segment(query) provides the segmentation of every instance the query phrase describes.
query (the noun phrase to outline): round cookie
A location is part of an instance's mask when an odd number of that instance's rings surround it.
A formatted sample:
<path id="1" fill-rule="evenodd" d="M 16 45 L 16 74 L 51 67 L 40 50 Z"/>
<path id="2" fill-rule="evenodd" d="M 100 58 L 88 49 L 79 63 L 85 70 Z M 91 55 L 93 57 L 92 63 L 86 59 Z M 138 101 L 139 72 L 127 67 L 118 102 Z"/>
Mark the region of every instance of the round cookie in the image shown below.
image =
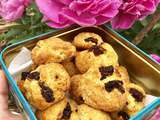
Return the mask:
<path id="1" fill-rule="evenodd" d="M 47 109 L 43 111 L 37 111 L 36 114 L 38 120 L 60 120 L 63 114 L 64 108 L 65 108 L 67 104 L 67 100 L 65 97 L 64 99 L 57 103 L 53 105 Z"/>
<path id="2" fill-rule="evenodd" d="M 41 65 L 35 70 L 29 73 L 27 77 L 26 75 L 26 79 L 24 83 L 25 93 L 26 98 L 27 98 L 31 105 L 33 105 L 36 109 L 43 110 L 47 108 L 53 104 L 63 99 L 65 95 L 65 92 L 69 89 L 70 83 L 70 78 L 68 74 L 62 65 L 57 63 L 49 63 L 51 64 Z"/>
<path id="3" fill-rule="evenodd" d="M 118 64 L 118 56 L 112 47 L 112 46 L 107 43 L 104 43 L 98 46 L 92 46 L 90 49 L 82 51 L 76 54 L 76 65 L 79 70 L 81 73 L 85 73 L 91 66 L 96 65 L 97 65 L 97 66 L 102 64 L 106 65 L 110 65 L 117 66 Z"/>
<path id="4" fill-rule="evenodd" d="M 130 115 L 131 116 L 135 114 L 139 111 L 144 107 L 144 99 L 146 95 L 145 92 L 142 87 L 139 86 L 135 84 L 131 83 L 127 85 L 127 92 L 128 90 L 127 99 L 127 105 L 124 109 L 124 111 Z"/>
<path id="5" fill-rule="evenodd" d="M 78 114 L 76 113 L 77 109 L 77 105 L 73 100 L 69 100 L 66 98 L 61 101 L 53 105 L 47 109 L 43 111 L 37 111 L 36 113 L 38 120 L 78 120 Z"/>
<path id="6" fill-rule="evenodd" d="M 102 38 L 98 35 L 94 33 L 88 32 L 84 32 L 80 33 L 76 36 L 75 37 L 73 43 L 78 49 L 84 49 L 82 50 L 87 49 L 93 46 L 94 45 L 100 45 L 102 42 L 103 44 L 103 42 Z"/>
<path id="7" fill-rule="evenodd" d="M 83 76 L 79 74 L 80 75 L 76 75 L 72 76 L 70 82 L 71 82 L 70 89 L 70 93 L 73 99 L 79 104 L 83 103 L 84 102 L 81 95 L 80 86 L 80 80 L 83 79 Z"/>
<path id="8" fill-rule="evenodd" d="M 80 73 L 75 64 L 75 57 L 73 57 L 71 58 L 66 60 L 62 62 L 62 64 L 66 70 L 69 74 L 71 76 L 75 75 L 79 73 Z"/>
<path id="9" fill-rule="evenodd" d="M 117 74 L 117 72 L 114 72 L 114 67 L 112 66 L 103 66 L 97 67 L 93 66 L 83 75 L 83 79 L 80 80 L 80 91 L 83 99 L 85 103 L 95 108 L 103 110 L 107 112 L 112 112 L 121 110 L 126 104 L 126 99 L 127 101 L 126 95 L 126 91 L 124 82 L 122 77 Z"/>
<path id="10" fill-rule="evenodd" d="M 76 51 L 76 48 L 69 42 L 61 40 L 63 39 L 52 37 L 49 38 L 44 40 L 40 40 L 32 50 L 32 58 L 33 62 L 37 65 L 53 62 L 58 62 L 56 63 L 62 62 L 62 61 L 75 55 Z"/>

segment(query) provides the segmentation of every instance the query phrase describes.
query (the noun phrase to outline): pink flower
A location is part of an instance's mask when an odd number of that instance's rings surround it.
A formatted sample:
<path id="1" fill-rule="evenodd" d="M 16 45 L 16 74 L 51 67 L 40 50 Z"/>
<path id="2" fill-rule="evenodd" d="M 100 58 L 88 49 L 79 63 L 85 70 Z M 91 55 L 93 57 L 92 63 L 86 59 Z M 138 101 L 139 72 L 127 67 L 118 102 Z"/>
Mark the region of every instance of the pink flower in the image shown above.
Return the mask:
<path id="1" fill-rule="evenodd" d="M 155 54 L 151 54 L 151 57 L 156 60 L 156 61 L 160 63 L 160 57 L 159 56 Z"/>
<path id="2" fill-rule="evenodd" d="M 68 26 L 75 23 L 81 26 L 86 26 L 99 25 L 109 21 L 118 13 L 118 8 L 119 8 L 121 4 L 121 0 L 36 0 L 36 2 L 41 12 L 44 16 L 43 20 L 50 26 L 52 27 L 59 28 L 67 27 Z"/>
<path id="3" fill-rule="evenodd" d="M 27 7 L 29 5 L 30 1 L 31 0 L 0 0 L 0 15 L 2 18 L 8 22 L 14 21 L 20 18 L 21 18 L 21 17 L 23 14 L 25 7 Z"/>
<path id="4" fill-rule="evenodd" d="M 113 19 L 111 23 L 112 23 L 112 27 L 116 29 L 120 28 L 121 29 L 127 29 L 131 27 L 134 23 L 136 21 L 140 19 L 140 20 L 144 18 L 150 14 L 151 14 L 155 11 L 158 4 L 159 4 L 160 0 L 123 0 L 124 2 L 119 9 L 120 9 L 119 14 L 117 14 L 117 16 Z"/>

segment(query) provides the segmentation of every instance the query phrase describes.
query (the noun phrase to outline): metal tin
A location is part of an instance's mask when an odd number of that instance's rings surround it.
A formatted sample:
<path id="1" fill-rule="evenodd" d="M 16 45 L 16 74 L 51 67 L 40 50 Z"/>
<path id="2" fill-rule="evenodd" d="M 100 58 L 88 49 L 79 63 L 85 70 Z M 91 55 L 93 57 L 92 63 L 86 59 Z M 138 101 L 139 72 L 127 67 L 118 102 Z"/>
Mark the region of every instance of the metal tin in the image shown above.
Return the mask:
<path id="1" fill-rule="evenodd" d="M 10 45 L 1 52 L 0 61 L 2 65 L 3 70 L 4 70 L 9 82 L 10 87 L 14 97 L 16 100 L 21 111 L 24 111 L 29 116 L 30 120 L 36 120 L 36 118 L 29 104 L 26 100 L 22 94 L 15 81 L 10 74 L 7 68 L 10 62 L 15 55 L 19 52 L 22 47 L 26 47 L 30 49 L 32 49 L 38 40 L 40 40 L 53 36 L 63 38 L 61 39 L 72 41 L 75 35 L 76 36 L 78 33 L 83 32 L 93 32 L 98 34 L 102 37 L 105 42 L 107 42 L 112 45 L 114 49 L 115 49 L 119 56 L 119 63 L 127 68 L 132 82 L 139 84 L 144 88 L 147 93 L 156 96 L 160 96 L 160 91 L 159 87 L 160 83 L 160 65 L 149 56 L 142 51 L 138 48 L 109 27 L 105 26 L 83 27 L 78 27 L 74 26 L 69 28 L 68 28 L 51 32 L 45 33 L 41 35 L 28 39 L 22 41 L 18 43 Z M 148 106 L 147 107 L 136 115 L 130 120 L 137 120 L 141 118 L 147 113 L 151 110 Z M 157 102 L 160 103 L 158 98 L 155 103 L 154 101 L 150 106 L 155 105 Z"/>

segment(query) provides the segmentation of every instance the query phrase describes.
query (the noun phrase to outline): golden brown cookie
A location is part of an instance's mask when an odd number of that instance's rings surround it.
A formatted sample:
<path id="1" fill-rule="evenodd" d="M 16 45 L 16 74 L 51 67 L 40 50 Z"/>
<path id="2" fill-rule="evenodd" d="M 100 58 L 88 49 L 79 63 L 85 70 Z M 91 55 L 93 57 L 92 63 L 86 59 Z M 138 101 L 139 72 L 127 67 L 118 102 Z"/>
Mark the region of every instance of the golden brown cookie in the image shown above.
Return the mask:
<path id="1" fill-rule="evenodd" d="M 96 67 L 92 66 L 83 76 L 83 79 L 80 80 L 80 91 L 83 99 L 85 103 L 95 108 L 103 110 L 107 112 L 112 112 L 120 110 L 126 105 L 127 98 L 126 97 L 126 92 L 125 85 L 123 79 L 120 75 L 116 73 L 118 72 L 114 72 L 114 67 L 112 66 L 104 66 Z"/>
<path id="2" fill-rule="evenodd" d="M 129 118 L 136 114 L 138 112 L 144 107 L 144 103 L 145 93 L 142 87 L 139 86 L 135 84 L 131 83 L 129 84 L 127 84 L 127 103 L 125 107 L 121 111 L 112 113 L 111 115 L 114 120 L 129 120 Z"/>
<path id="3" fill-rule="evenodd" d="M 89 32 L 83 32 L 81 33 L 80 33 L 76 36 L 75 37 L 73 43 L 77 48 L 82 49 L 87 49 L 93 46 L 94 45 L 101 45 L 99 44 L 103 43 L 103 41 L 101 37 L 97 34 Z"/>
<path id="4" fill-rule="evenodd" d="M 75 75 L 79 73 L 80 73 L 78 69 L 75 64 L 75 57 L 73 57 L 71 58 L 66 60 L 62 62 L 62 64 L 66 70 L 69 74 L 71 76 Z"/>
<path id="5" fill-rule="evenodd" d="M 64 109 L 67 105 L 67 100 L 65 97 L 64 99 L 57 103 L 53 105 L 47 109 L 43 111 L 37 111 L 36 114 L 38 120 L 61 120 L 61 118 L 63 114 Z"/>
<path id="6" fill-rule="evenodd" d="M 91 107 L 87 106 L 89 105 L 82 104 L 78 106 L 78 112 L 79 120 L 111 120 L 111 119 L 108 113 L 106 113 L 97 109 L 95 109 Z"/>
<path id="7" fill-rule="evenodd" d="M 112 47 L 112 46 L 106 43 L 104 43 L 98 46 L 92 46 L 90 49 L 82 51 L 76 54 L 76 65 L 79 70 L 81 73 L 85 73 L 91 66 L 96 65 L 97 65 L 97 66 L 102 64 L 105 65 L 110 65 L 117 66 L 118 64 L 118 56 Z"/>
<path id="8" fill-rule="evenodd" d="M 69 42 L 61 40 L 63 39 L 52 37 L 49 38 L 44 40 L 40 40 L 32 50 L 32 58 L 33 62 L 37 65 L 53 62 L 57 62 L 58 63 L 75 55 L 76 51 L 76 48 Z"/>
<path id="9" fill-rule="evenodd" d="M 43 111 L 37 111 L 36 115 L 37 115 L 38 120 L 78 120 L 78 115 L 76 113 L 77 109 L 77 105 L 73 100 L 69 100 L 66 98 L 61 101 L 53 105 L 47 109 Z"/>
<path id="10" fill-rule="evenodd" d="M 51 64 L 41 65 L 35 70 L 28 74 L 24 83 L 24 87 L 26 91 L 25 94 L 26 98 L 27 98 L 31 105 L 33 105 L 36 109 L 43 110 L 47 108 L 53 104 L 63 99 L 65 95 L 65 92 L 69 89 L 70 83 L 70 78 L 68 74 L 62 65 L 57 63 L 49 63 Z"/>
<path id="11" fill-rule="evenodd" d="M 144 107 L 144 99 L 146 95 L 145 92 L 142 87 L 139 86 L 135 84 L 131 83 L 127 85 L 127 92 L 128 90 L 127 99 L 127 105 L 124 109 L 125 112 L 127 113 L 131 116 L 133 115 L 139 111 Z"/>

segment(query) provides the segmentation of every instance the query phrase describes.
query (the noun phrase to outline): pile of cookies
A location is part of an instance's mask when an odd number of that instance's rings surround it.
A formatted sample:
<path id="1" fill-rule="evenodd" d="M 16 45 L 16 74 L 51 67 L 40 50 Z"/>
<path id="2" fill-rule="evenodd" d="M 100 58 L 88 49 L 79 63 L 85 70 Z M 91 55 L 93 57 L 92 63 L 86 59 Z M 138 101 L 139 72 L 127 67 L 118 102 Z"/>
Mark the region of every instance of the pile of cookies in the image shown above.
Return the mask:
<path id="1" fill-rule="evenodd" d="M 36 115 L 39 120 L 113 120 L 127 120 L 136 113 L 144 107 L 144 103 L 145 93 L 143 89 L 139 86 L 135 84 L 130 82 L 129 78 L 128 73 L 125 67 L 119 65 L 118 60 L 118 56 L 117 54 L 110 44 L 104 42 L 100 36 L 94 33 L 87 32 L 83 32 L 74 37 L 73 43 L 58 38 L 52 37 L 44 40 L 40 40 L 32 50 L 32 58 L 34 65 L 31 71 L 26 72 L 22 72 L 22 78 L 17 82 L 22 92 L 28 101 L 36 110 Z"/>

